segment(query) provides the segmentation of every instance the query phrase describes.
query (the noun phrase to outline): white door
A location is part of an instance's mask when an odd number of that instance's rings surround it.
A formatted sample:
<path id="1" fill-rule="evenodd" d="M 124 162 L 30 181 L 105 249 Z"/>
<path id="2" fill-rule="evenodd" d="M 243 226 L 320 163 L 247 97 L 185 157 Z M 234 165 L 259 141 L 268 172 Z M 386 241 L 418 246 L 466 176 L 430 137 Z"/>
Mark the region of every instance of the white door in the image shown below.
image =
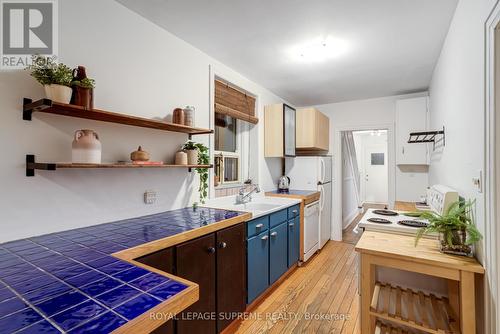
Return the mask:
<path id="1" fill-rule="evenodd" d="M 387 140 L 378 140 L 376 142 L 366 145 L 364 149 L 364 175 L 362 175 L 364 183 L 365 196 L 364 201 L 368 203 L 379 203 L 388 204 L 388 176 L 387 153 Z"/>

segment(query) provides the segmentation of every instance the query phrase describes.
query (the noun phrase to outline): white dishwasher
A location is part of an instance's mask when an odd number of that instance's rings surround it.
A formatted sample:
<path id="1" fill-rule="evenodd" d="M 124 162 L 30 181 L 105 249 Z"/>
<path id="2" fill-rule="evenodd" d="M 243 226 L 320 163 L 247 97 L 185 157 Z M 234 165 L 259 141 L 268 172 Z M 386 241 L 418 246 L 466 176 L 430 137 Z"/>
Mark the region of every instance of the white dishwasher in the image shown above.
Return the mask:
<path id="1" fill-rule="evenodd" d="M 319 216 L 320 212 L 319 207 L 319 201 L 316 201 L 305 206 L 304 213 L 304 248 L 303 246 L 304 254 L 304 262 L 308 260 L 319 248 Z"/>

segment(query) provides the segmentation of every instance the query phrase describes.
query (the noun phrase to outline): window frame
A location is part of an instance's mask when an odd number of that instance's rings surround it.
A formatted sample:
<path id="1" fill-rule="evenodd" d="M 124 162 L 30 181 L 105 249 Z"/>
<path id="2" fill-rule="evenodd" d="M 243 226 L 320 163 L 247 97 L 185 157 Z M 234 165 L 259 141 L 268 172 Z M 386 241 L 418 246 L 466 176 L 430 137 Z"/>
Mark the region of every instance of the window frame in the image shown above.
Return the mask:
<path id="1" fill-rule="evenodd" d="M 214 189 L 222 188 L 229 185 L 241 185 L 242 183 L 241 177 L 242 171 L 242 134 L 241 121 L 235 118 L 236 126 L 236 148 L 235 152 L 223 151 L 218 150 L 214 149 L 214 158 L 222 157 L 221 166 L 221 176 L 219 180 L 219 184 Z M 237 171 L 238 175 L 237 180 L 233 181 L 225 181 L 224 178 L 225 171 L 224 160 L 225 157 L 237 158 L 238 169 Z M 214 175 L 216 175 L 216 171 L 214 171 Z"/>

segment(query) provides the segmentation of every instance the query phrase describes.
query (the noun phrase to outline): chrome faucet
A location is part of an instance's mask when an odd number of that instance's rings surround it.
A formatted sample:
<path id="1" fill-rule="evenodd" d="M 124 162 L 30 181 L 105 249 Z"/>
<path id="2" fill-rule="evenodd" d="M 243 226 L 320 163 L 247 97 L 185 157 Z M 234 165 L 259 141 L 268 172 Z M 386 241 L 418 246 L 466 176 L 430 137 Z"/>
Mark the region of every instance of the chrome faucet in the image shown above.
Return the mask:
<path id="1" fill-rule="evenodd" d="M 259 185 L 255 184 L 253 189 L 246 194 L 245 193 L 245 187 L 240 188 L 238 196 L 236 198 L 236 204 L 244 204 L 250 202 L 252 199 L 251 195 L 254 193 L 258 193 L 260 192 L 260 188 Z"/>

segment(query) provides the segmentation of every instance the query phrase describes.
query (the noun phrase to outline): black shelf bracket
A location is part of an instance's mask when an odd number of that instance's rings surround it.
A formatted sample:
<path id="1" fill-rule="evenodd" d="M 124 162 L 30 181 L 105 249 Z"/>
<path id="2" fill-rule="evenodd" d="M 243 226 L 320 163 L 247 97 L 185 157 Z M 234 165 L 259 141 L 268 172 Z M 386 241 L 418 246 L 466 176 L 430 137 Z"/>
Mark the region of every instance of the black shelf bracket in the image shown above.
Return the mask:
<path id="1" fill-rule="evenodd" d="M 28 98 L 23 98 L 23 120 L 30 121 L 32 120 L 32 113 L 36 111 L 41 110 L 52 107 L 52 101 L 49 99 L 43 99 L 33 102 L 33 100 Z"/>
<path id="2" fill-rule="evenodd" d="M 416 132 L 414 132 L 410 133 L 408 143 L 412 144 L 413 143 L 433 143 L 433 149 L 435 149 L 436 143 L 442 143 L 443 148 L 445 145 L 445 128 L 443 125 L 443 129 L 438 131 Z"/>
<path id="3" fill-rule="evenodd" d="M 27 177 L 31 177 L 35 176 L 35 170 L 46 170 L 55 171 L 56 169 L 56 164 L 52 163 L 36 163 L 35 159 L 35 155 L 26 155 L 26 175 Z"/>

